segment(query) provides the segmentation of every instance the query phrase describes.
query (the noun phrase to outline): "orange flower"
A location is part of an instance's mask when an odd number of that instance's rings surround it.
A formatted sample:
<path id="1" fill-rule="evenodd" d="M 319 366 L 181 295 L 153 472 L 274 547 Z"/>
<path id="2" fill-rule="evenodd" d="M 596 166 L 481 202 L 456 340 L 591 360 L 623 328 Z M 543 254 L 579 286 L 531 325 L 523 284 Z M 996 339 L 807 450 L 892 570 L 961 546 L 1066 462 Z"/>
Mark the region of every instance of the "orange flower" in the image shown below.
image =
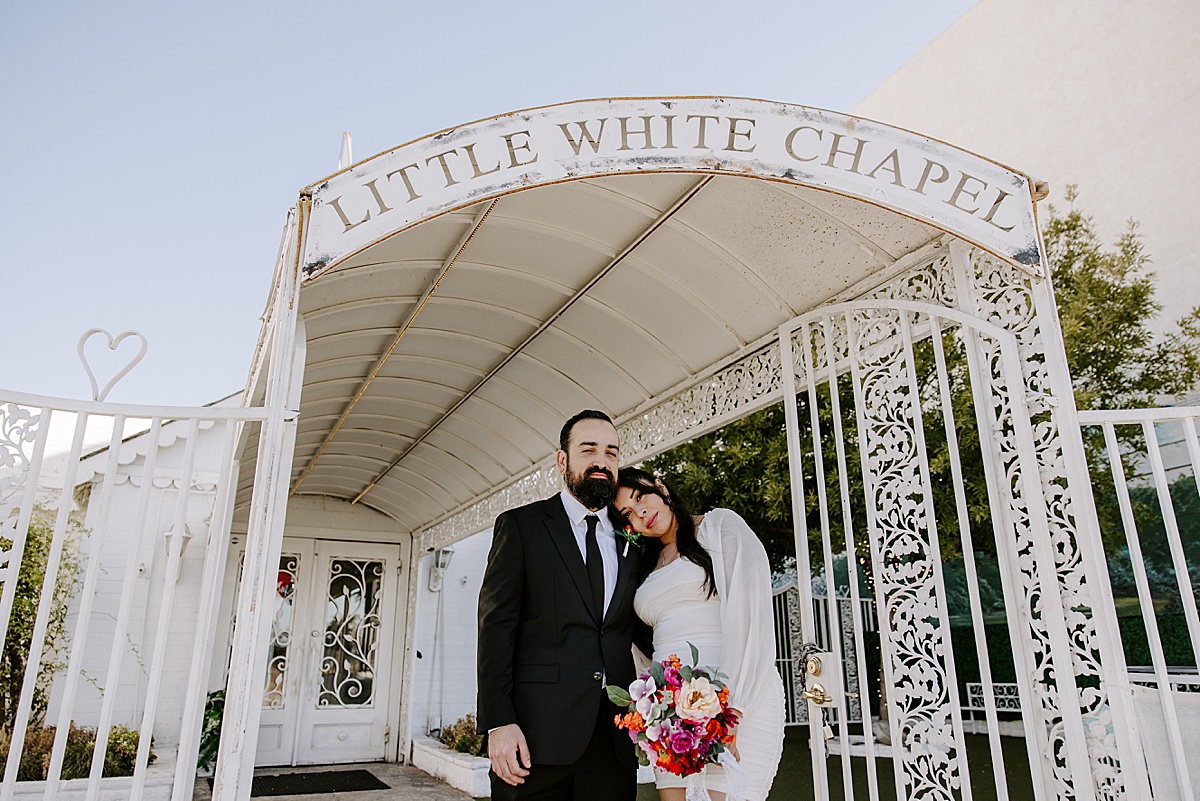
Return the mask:
<path id="1" fill-rule="evenodd" d="M 624 715 L 623 718 L 619 719 L 617 725 L 621 728 L 629 730 L 641 731 L 645 729 L 645 722 L 641 715 L 635 710 Z"/>
<path id="2" fill-rule="evenodd" d="M 718 698 L 722 705 L 724 706 L 728 704 L 729 695 L 729 691 L 728 687 L 724 687 L 718 691 Z"/>
<path id="3" fill-rule="evenodd" d="M 681 662 L 677 654 L 671 654 L 667 660 L 673 668 L 679 669 L 682 667 Z"/>

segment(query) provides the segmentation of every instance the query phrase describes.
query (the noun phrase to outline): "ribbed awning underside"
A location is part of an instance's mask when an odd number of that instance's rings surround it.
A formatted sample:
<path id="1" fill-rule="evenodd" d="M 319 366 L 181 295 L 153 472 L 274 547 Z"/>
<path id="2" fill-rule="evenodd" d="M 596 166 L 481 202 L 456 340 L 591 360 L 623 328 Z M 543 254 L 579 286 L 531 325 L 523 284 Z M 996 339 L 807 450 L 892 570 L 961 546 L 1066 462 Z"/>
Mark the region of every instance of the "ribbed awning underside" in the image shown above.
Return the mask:
<path id="1" fill-rule="evenodd" d="M 291 484 L 294 493 L 355 500 L 395 519 L 400 530 L 417 531 L 526 472 L 553 452 L 563 419 L 583 408 L 601 408 L 618 418 L 669 395 L 704 370 L 762 343 L 779 325 L 837 295 L 935 239 L 942 232 L 894 212 L 831 193 L 747 177 L 660 173 L 583 179 L 516 193 L 426 221 L 367 249 L 303 285 L 300 297 L 309 343 Z M 249 497 L 254 449 L 243 456 L 241 493 Z"/>

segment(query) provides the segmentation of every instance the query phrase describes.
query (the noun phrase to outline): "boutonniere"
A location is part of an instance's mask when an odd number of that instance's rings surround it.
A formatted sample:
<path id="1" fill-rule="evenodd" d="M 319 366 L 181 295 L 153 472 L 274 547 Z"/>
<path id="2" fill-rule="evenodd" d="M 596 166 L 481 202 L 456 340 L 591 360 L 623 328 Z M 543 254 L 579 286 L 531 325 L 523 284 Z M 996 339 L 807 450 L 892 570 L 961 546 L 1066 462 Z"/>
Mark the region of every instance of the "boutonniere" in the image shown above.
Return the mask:
<path id="1" fill-rule="evenodd" d="M 626 543 L 623 552 L 623 556 L 628 556 L 629 548 L 631 544 L 640 548 L 640 543 L 641 535 L 633 531 L 633 529 L 628 525 L 623 528 L 617 530 L 617 534 L 625 539 Z"/>

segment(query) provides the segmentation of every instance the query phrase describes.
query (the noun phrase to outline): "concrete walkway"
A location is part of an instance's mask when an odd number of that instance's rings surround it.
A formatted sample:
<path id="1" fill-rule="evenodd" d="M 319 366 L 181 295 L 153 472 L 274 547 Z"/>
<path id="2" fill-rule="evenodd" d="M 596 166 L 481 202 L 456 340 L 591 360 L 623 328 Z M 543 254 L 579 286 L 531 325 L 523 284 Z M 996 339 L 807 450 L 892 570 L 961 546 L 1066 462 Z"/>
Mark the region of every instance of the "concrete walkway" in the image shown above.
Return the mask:
<path id="1" fill-rule="evenodd" d="M 255 771 L 255 775 L 275 775 L 325 771 L 362 769 L 367 770 L 391 788 L 386 790 L 381 790 L 318 794 L 272 796 L 273 801 L 470 801 L 470 797 L 414 767 L 392 763 L 375 762 L 344 765 L 260 768 Z M 208 779 L 197 779 L 192 801 L 212 801 Z"/>

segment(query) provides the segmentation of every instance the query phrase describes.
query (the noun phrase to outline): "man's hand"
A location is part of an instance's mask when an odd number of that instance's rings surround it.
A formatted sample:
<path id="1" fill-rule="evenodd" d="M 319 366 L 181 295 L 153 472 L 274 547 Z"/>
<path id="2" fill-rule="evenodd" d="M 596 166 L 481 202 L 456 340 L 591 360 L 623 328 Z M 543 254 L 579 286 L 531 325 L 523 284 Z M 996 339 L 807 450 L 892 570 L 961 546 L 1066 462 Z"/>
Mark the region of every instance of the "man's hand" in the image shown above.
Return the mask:
<path id="1" fill-rule="evenodd" d="M 492 769 L 498 777 L 507 783 L 514 786 L 522 784 L 525 776 L 529 775 L 530 759 L 529 751 L 525 737 L 518 724 L 514 723 L 499 727 L 488 734 L 488 753 Z"/>

